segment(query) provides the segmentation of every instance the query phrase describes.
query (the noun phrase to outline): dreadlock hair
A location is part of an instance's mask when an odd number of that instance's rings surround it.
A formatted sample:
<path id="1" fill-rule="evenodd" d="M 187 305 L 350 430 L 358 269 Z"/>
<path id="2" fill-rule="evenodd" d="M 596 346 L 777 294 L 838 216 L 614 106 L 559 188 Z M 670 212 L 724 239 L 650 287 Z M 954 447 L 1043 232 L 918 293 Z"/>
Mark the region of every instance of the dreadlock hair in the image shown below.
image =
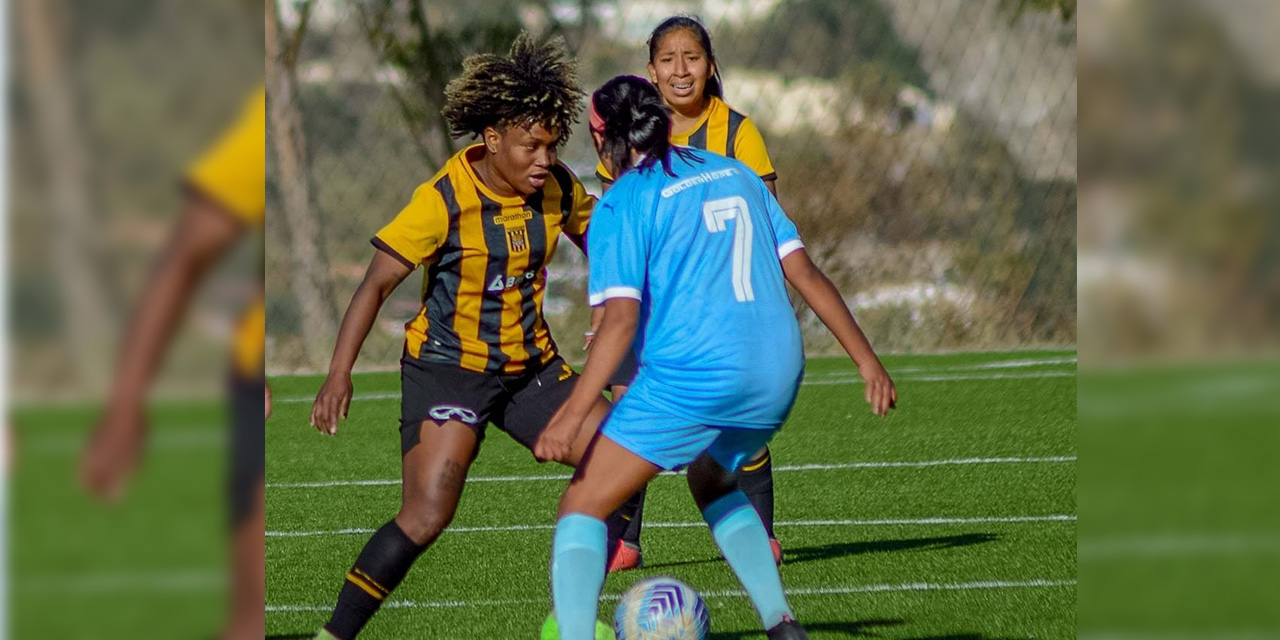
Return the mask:
<path id="1" fill-rule="evenodd" d="M 711 36 L 706 28 L 697 18 L 686 15 L 676 15 L 665 20 L 656 27 L 648 40 L 649 56 L 649 62 L 653 63 L 662 40 L 671 32 L 683 29 L 691 31 L 699 40 L 702 47 L 706 53 L 708 61 L 715 65 L 715 73 L 706 81 L 705 94 L 723 99 L 723 83 L 720 72 L 720 65 L 717 60 L 712 45 Z"/>
<path id="2" fill-rule="evenodd" d="M 446 102 L 442 112 L 454 137 L 481 136 L 487 127 L 502 129 L 513 125 L 528 129 L 538 123 L 549 129 L 558 129 L 561 144 L 569 138 L 571 125 L 577 123 L 584 93 L 580 87 L 576 61 L 568 52 L 563 38 L 559 37 L 540 43 L 523 31 L 514 41 L 508 55 L 480 54 L 470 56 L 464 60 L 462 74 L 450 82 L 445 89 Z"/>
<path id="3" fill-rule="evenodd" d="M 674 177 L 670 164 L 669 154 L 673 152 L 693 162 L 699 162 L 688 150 L 671 145 L 669 138 L 671 124 L 669 108 L 665 104 L 658 89 L 646 80 L 630 74 L 612 78 L 592 95 L 592 107 L 604 122 L 604 130 L 599 132 L 603 137 L 603 153 L 610 159 L 615 177 L 620 177 L 622 173 L 631 168 L 631 152 L 634 151 L 644 156 L 637 168 L 644 170 L 660 162 L 664 171 Z"/>

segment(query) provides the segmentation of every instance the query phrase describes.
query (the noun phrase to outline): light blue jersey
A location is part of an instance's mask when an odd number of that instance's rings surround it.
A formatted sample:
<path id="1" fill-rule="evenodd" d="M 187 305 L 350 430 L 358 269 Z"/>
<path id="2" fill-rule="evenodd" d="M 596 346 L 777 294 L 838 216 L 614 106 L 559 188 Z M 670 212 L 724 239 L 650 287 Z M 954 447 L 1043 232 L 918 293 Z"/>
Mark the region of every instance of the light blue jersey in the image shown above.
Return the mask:
<path id="1" fill-rule="evenodd" d="M 640 322 L 634 347 L 639 359 L 639 373 L 615 413 L 639 413 L 652 420 L 664 415 L 711 427 L 777 429 L 789 414 L 803 373 L 803 351 L 799 328 L 786 290 L 781 258 L 803 247 L 795 227 L 755 173 L 737 160 L 690 148 L 690 161 L 673 152 L 670 157 L 674 178 L 659 165 L 625 173 L 597 204 L 588 234 L 590 304 L 599 305 L 609 298 L 626 297 L 640 300 Z"/>

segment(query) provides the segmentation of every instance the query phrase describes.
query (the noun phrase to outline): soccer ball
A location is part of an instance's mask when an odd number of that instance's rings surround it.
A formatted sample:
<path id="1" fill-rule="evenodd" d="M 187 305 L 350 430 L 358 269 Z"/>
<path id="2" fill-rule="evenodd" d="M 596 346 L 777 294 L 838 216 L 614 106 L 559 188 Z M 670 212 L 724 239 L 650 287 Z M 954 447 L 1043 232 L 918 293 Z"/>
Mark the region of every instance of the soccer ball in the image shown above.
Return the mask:
<path id="1" fill-rule="evenodd" d="M 540 636 L 541 640 L 560 640 L 558 624 L 553 611 L 546 619 L 542 628 Z M 597 621 L 595 632 L 595 640 L 616 640 L 613 630 L 607 625 L 602 622 Z"/>
<path id="2" fill-rule="evenodd" d="M 615 629 L 618 640 L 706 640 L 710 628 L 709 613 L 702 599 L 692 587 L 678 580 L 667 577 L 657 577 L 644 580 L 633 585 L 621 598 L 615 614 Z"/>

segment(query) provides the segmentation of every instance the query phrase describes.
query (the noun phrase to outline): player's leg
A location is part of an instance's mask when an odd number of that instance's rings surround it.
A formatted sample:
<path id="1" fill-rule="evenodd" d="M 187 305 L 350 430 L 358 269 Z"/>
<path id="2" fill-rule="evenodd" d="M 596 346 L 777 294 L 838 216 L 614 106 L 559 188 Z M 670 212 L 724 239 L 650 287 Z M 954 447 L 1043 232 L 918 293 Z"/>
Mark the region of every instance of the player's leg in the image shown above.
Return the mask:
<path id="1" fill-rule="evenodd" d="M 231 619 L 226 636 L 227 640 L 254 640 L 261 637 L 265 623 L 264 603 L 265 599 L 265 517 L 264 478 L 259 476 L 253 486 L 247 490 L 251 495 L 251 509 L 234 527 L 231 544 Z"/>
<path id="2" fill-rule="evenodd" d="M 629 498 L 618 510 L 619 519 L 627 524 L 625 530 L 618 534 L 611 531 L 608 572 L 622 571 L 640 568 L 643 564 L 640 540 L 643 522 L 643 510 L 647 486 Z M 633 351 L 629 350 L 608 384 L 613 404 L 617 404 L 627 393 L 638 372 L 638 362 Z"/>
<path id="3" fill-rule="evenodd" d="M 578 376 L 558 357 L 535 373 L 504 381 L 511 395 L 510 400 L 494 415 L 494 423 L 531 451 L 543 430 L 571 393 Z M 610 411 L 612 405 L 601 396 L 589 413 L 572 449 L 568 465 L 576 466 Z M 610 549 L 616 549 L 629 524 L 621 509 L 605 518 Z"/>
<path id="4" fill-rule="evenodd" d="M 594 439 L 561 501 L 557 526 L 554 538 L 551 567 L 553 602 L 562 640 L 592 640 L 595 636 L 599 596 L 604 584 L 606 548 L 606 526 L 603 519 L 660 472 L 658 467 L 622 447 L 606 436 L 599 434 Z"/>
<path id="5" fill-rule="evenodd" d="M 782 549 L 773 528 L 774 520 L 774 484 L 771 453 L 767 446 L 756 453 L 738 472 L 738 485 L 757 512 L 763 522 L 771 544 L 776 562 L 782 563 Z"/>
<path id="6" fill-rule="evenodd" d="M 690 490 L 724 557 L 739 579 L 759 614 L 766 631 L 788 626 L 795 617 L 785 596 L 766 530 L 758 514 L 738 486 L 737 477 L 726 469 L 739 467 L 742 461 L 760 448 L 773 433 L 768 430 L 742 429 L 723 429 L 722 434 L 705 454 L 689 466 L 687 477 Z"/>
<path id="7" fill-rule="evenodd" d="M 354 639 L 389 595 L 401 582 L 415 561 L 438 537 L 452 520 L 480 440 L 478 429 L 453 419 L 442 424 L 429 420 L 420 423 L 416 439 L 406 438 L 407 451 L 403 455 L 402 502 L 399 514 L 376 532 L 365 546 L 347 576 L 331 619 L 319 637 L 346 640 Z"/>
<path id="8" fill-rule="evenodd" d="M 230 524 L 230 616 L 224 636 L 226 640 L 246 640 L 261 638 L 265 623 L 265 494 L 265 454 L 263 431 L 265 425 L 264 402 L 265 379 L 246 379 L 233 375 L 231 390 L 232 423 L 229 476 Z"/>

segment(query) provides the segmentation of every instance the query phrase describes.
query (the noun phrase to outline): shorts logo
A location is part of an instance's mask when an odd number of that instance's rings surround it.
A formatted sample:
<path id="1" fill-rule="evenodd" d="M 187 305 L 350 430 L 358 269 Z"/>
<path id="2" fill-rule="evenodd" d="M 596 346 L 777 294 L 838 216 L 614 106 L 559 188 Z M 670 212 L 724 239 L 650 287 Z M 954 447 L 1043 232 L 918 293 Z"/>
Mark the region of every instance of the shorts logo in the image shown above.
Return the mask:
<path id="1" fill-rule="evenodd" d="M 511 228 L 507 229 L 507 236 L 509 243 L 510 251 L 519 253 L 527 251 L 528 247 L 527 238 L 527 233 L 525 228 Z"/>
<path id="2" fill-rule="evenodd" d="M 430 408 L 429 415 L 434 419 L 442 421 L 455 420 L 471 425 L 475 425 L 478 420 L 478 416 L 473 410 L 453 405 L 438 405 Z"/>

